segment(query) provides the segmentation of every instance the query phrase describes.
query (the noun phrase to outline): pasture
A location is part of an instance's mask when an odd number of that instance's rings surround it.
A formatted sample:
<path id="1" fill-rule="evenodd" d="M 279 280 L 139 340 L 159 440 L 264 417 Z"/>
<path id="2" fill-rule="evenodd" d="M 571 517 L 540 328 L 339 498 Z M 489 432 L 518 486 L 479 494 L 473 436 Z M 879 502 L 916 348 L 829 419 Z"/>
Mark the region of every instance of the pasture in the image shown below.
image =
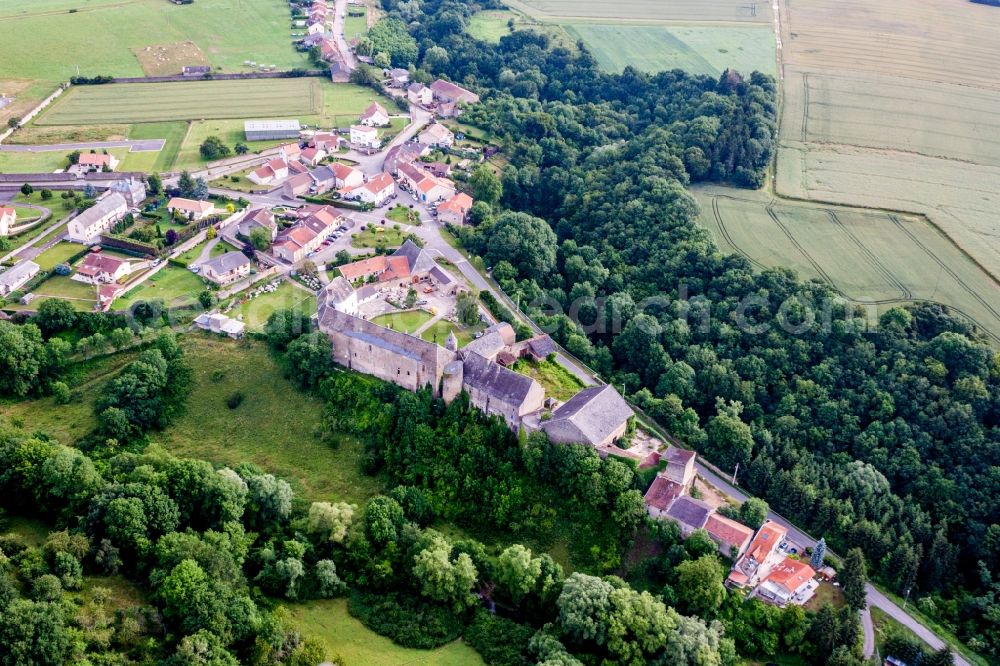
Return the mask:
<path id="1" fill-rule="evenodd" d="M 575 40 L 583 40 L 604 70 L 618 74 L 628 65 L 643 71 L 654 72 L 675 69 L 717 77 L 728 67 L 747 74 L 755 70 L 774 75 L 776 71 L 776 52 L 772 29 L 766 26 L 712 26 L 634 25 L 619 23 L 598 23 L 583 22 L 563 25 L 564 29 Z"/>
<path id="2" fill-rule="evenodd" d="M 603 2 L 599 0 L 507 0 L 506 4 L 539 19 L 556 21 L 569 18 L 600 19 L 641 22 L 678 21 L 712 21 L 769 23 L 771 19 L 770 3 L 757 0 L 742 2 L 738 0 L 623 0 L 617 2 Z"/>
<path id="3" fill-rule="evenodd" d="M 142 76 L 144 71 L 134 52 L 148 46 L 192 42 L 203 54 L 208 63 L 227 72 L 245 71 L 244 61 L 249 60 L 288 69 L 306 64 L 306 58 L 294 50 L 289 38 L 287 5 L 273 0 L 213 0 L 178 6 L 164 0 L 5 0 L 0 7 L 0 77 L 50 82 L 49 89 L 78 72 L 83 75 Z M 40 44 L 41 35 L 57 48 L 48 48 Z"/>
<path id="4" fill-rule="evenodd" d="M 323 99 L 317 80 L 309 78 L 209 81 L 125 84 L 73 87 L 34 122 L 40 125 L 76 125 L 155 122 L 223 118 L 255 118 L 298 117 L 320 114 L 323 110 Z"/>
<path id="5" fill-rule="evenodd" d="M 790 267 L 805 279 L 816 279 L 827 283 L 848 300 L 864 306 L 872 316 L 891 306 L 917 301 L 937 302 L 947 306 L 985 330 L 995 340 L 1000 341 L 1000 308 L 995 297 L 997 283 L 966 254 L 922 217 L 854 208 L 774 200 L 765 193 L 710 187 L 694 191 L 702 209 L 701 222 L 713 235 L 722 251 L 742 255 L 758 268 Z"/>

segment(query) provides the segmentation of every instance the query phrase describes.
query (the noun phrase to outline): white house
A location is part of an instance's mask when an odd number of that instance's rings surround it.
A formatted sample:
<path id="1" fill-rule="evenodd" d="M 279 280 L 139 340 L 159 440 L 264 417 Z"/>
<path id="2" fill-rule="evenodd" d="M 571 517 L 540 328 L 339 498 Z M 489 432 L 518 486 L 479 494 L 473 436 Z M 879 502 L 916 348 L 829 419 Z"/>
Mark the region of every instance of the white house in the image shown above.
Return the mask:
<path id="1" fill-rule="evenodd" d="M 184 217 L 193 220 L 200 220 L 216 212 L 214 206 L 210 201 L 194 200 L 178 197 L 174 197 L 169 200 L 167 204 L 168 213 L 172 215 L 176 212 L 180 212 Z"/>
<path id="2" fill-rule="evenodd" d="M 451 147 L 454 143 L 454 134 L 446 127 L 438 122 L 429 126 L 418 135 L 419 143 L 434 147 L 445 148 Z"/>
<path id="3" fill-rule="evenodd" d="M 359 121 L 361 125 L 373 127 L 382 127 L 388 125 L 390 121 L 389 116 L 385 108 L 377 102 L 372 102 L 360 116 Z"/>
<path id="4" fill-rule="evenodd" d="M 89 284 L 108 283 L 114 283 L 131 272 L 131 263 L 126 260 L 114 257 L 98 252 L 91 252 L 85 259 L 71 279 Z"/>
<path id="5" fill-rule="evenodd" d="M 5 296 L 16 290 L 40 272 L 40 266 L 32 261 L 23 261 L 18 264 L 0 273 L 0 295 Z"/>
<path id="6" fill-rule="evenodd" d="M 458 193 L 453 197 L 442 203 L 437 209 L 439 221 L 446 224 L 461 225 L 465 223 L 474 201 L 470 196 L 464 193 Z"/>
<path id="7" fill-rule="evenodd" d="M 79 158 L 78 165 L 92 171 L 103 171 L 106 167 L 108 171 L 113 171 L 117 168 L 119 161 L 114 155 L 99 153 L 80 153 Z"/>
<path id="8" fill-rule="evenodd" d="M 17 217 L 15 208 L 10 207 L 0 207 L 0 236 L 5 236 L 9 235 L 10 229 L 15 226 Z"/>
<path id="9" fill-rule="evenodd" d="M 383 172 L 372 177 L 366 184 L 351 191 L 348 196 L 354 198 L 363 202 L 372 204 L 376 206 L 381 206 L 391 196 L 395 194 L 395 182 L 390 174 Z"/>
<path id="10" fill-rule="evenodd" d="M 427 106 L 433 103 L 434 97 L 434 91 L 421 83 L 411 83 L 407 89 L 407 97 L 409 102 L 415 104 L 423 106 Z"/>
<path id="11" fill-rule="evenodd" d="M 128 213 L 128 204 L 125 197 L 120 192 L 109 192 L 102 197 L 90 208 L 86 209 L 69 222 L 67 227 L 68 241 L 85 244 L 93 244 L 101 235 L 109 230 Z"/>
<path id="12" fill-rule="evenodd" d="M 299 159 L 303 164 L 315 167 L 327 156 L 326 151 L 320 148 L 308 148 L 300 152 Z"/>
<path id="13" fill-rule="evenodd" d="M 381 146 L 381 142 L 378 136 L 378 131 L 375 127 L 371 127 L 360 125 L 352 125 L 350 128 L 350 142 L 354 145 L 361 148 L 377 149 Z"/>
<path id="14" fill-rule="evenodd" d="M 229 252 L 212 259 L 202 265 L 200 274 L 207 279 L 220 285 L 228 284 L 249 274 L 251 269 L 251 260 L 241 252 Z"/>

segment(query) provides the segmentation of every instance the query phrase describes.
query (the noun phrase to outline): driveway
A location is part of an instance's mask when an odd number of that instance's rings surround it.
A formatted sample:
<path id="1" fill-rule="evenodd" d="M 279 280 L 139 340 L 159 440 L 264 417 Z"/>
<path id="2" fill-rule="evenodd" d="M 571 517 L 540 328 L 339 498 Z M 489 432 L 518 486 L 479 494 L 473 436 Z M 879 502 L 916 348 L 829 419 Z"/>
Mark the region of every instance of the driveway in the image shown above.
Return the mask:
<path id="1" fill-rule="evenodd" d="M 130 152 L 156 152 L 162 150 L 165 144 L 165 140 L 161 139 L 151 140 L 131 140 L 79 143 L 46 144 L 36 145 L 22 145 L 0 144 L 0 151 L 28 153 L 37 152 L 72 152 L 77 150 L 82 151 L 126 147 L 130 148 Z"/>

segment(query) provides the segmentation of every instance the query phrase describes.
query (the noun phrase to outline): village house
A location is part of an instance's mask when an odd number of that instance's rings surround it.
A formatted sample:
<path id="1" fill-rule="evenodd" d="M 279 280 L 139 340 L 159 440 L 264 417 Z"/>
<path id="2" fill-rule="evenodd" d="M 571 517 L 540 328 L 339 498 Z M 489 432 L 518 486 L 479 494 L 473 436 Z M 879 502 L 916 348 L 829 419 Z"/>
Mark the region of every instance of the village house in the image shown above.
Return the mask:
<path id="1" fill-rule="evenodd" d="M 436 101 L 445 103 L 466 104 L 473 104 L 480 102 L 480 97 L 474 93 L 453 83 L 440 79 L 438 79 L 431 84 L 430 88 Z"/>
<path id="2" fill-rule="evenodd" d="M 325 150 L 317 148 L 308 148 L 300 152 L 299 160 L 301 163 L 315 167 L 328 155 Z"/>
<path id="3" fill-rule="evenodd" d="M 767 520 L 761 527 L 743 555 L 737 561 L 727 579 L 726 584 L 731 587 L 740 588 L 756 586 L 761 580 L 767 577 L 773 567 L 780 563 L 783 557 L 779 552 L 779 547 L 787 534 L 787 529 L 773 521 Z"/>
<path id="4" fill-rule="evenodd" d="M 554 411 L 550 419 L 542 422 L 541 426 L 552 442 L 559 443 L 582 443 L 598 448 L 613 446 L 625 436 L 634 417 L 634 412 L 611 384 L 584 388 Z"/>
<path id="5" fill-rule="evenodd" d="M 486 329 L 480 337 L 469 342 L 465 348 L 466 351 L 474 352 L 494 363 L 499 353 L 510 348 L 516 341 L 516 334 L 512 326 L 505 322 L 499 322 Z"/>
<path id="6" fill-rule="evenodd" d="M 361 115 L 359 119 L 359 123 L 364 126 L 375 127 L 384 127 L 390 123 L 390 118 L 385 108 L 377 102 L 372 102 Z"/>
<path id="7" fill-rule="evenodd" d="M 330 62 L 339 59 L 340 54 L 339 49 L 334 41 L 329 39 L 325 39 L 319 43 L 320 56 L 323 61 Z"/>
<path id="8" fill-rule="evenodd" d="M 341 140 L 339 134 L 328 132 L 317 132 L 310 137 L 308 143 L 309 147 L 325 150 L 328 154 L 332 154 L 338 150 Z"/>
<path id="9" fill-rule="evenodd" d="M 307 27 L 307 31 L 309 35 L 315 35 L 322 36 L 326 31 L 324 21 L 325 17 L 314 16 L 310 18 Z"/>
<path id="10" fill-rule="evenodd" d="M 261 228 L 267 231 L 272 242 L 277 234 L 277 226 L 274 214 L 268 209 L 259 207 L 248 209 L 237 224 L 237 230 L 238 234 L 245 238 L 249 238 L 252 231 L 257 228 Z"/>
<path id="11" fill-rule="evenodd" d="M 81 153 L 77 162 L 78 166 L 83 167 L 87 170 L 92 171 L 115 171 L 120 162 L 113 154 L 95 153 Z"/>
<path id="12" fill-rule="evenodd" d="M 116 223 L 127 215 L 129 208 L 125 196 L 118 192 L 108 192 L 103 196 L 91 207 L 83 211 L 69 222 L 67 228 L 68 240 L 75 242 L 89 245 L 95 243 L 101 235 L 111 229 Z"/>
<path id="13" fill-rule="evenodd" d="M 352 125 L 350 128 L 350 141 L 355 147 L 366 149 L 377 150 L 381 145 L 381 141 L 379 138 L 377 129 L 373 127 L 369 127 L 361 125 Z"/>
<path id="14" fill-rule="evenodd" d="M 409 74 L 408 70 L 399 68 L 394 68 L 388 71 L 389 86 L 395 88 L 405 88 L 409 83 Z"/>
<path id="15" fill-rule="evenodd" d="M 202 330 L 225 335 L 233 339 L 239 339 L 243 337 L 245 330 L 245 325 L 244 323 L 220 313 L 201 313 L 193 322 L 196 327 Z"/>
<path id="16" fill-rule="evenodd" d="M 309 212 L 307 216 L 301 219 L 292 226 L 278 233 L 272 248 L 273 255 L 289 263 L 295 264 L 305 259 L 309 254 L 318 249 L 323 242 L 331 235 L 343 220 L 331 207 L 320 207 Z"/>
<path id="17" fill-rule="evenodd" d="M 711 538 L 718 545 L 719 551 L 722 555 L 735 561 L 745 553 L 753 537 L 754 530 L 736 521 L 713 512 L 706 521 L 705 528 Z"/>
<path id="18" fill-rule="evenodd" d="M 309 173 L 302 173 L 287 179 L 283 185 L 283 197 L 287 199 L 294 199 L 298 197 L 307 195 L 312 187 L 314 182 Z"/>
<path id="19" fill-rule="evenodd" d="M 713 511 L 712 507 L 702 501 L 683 494 L 674 500 L 663 517 L 677 523 L 684 538 L 688 537 L 696 530 L 704 528 L 709 516 Z"/>
<path id="20" fill-rule="evenodd" d="M 409 85 L 407 89 L 407 98 L 410 103 L 425 107 L 431 105 L 434 100 L 434 93 L 432 89 L 421 83 L 416 82 Z"/>
<path id="21" fill-rule="evenodd" d="M 11 228 L 15 227 L 17 218 L 16 210 L 12 207 L 0 207 L 0 236 L 8 236 Z"/>
<path id="22" fill-rule="evenodd" d="M 443 178 L 447 178 L 451 176 L 453 169 L 451 165 L 443 162 L 433 162 L 424 164 L 424 168 L 430 173 L 435 176 Z"/>
<path id="23" fill-rule="evenodd" d="M 464 193 L 458 193 L 453 197 L 442 203 L 437 210 L 438 218 L 441 223 L 460 226 L 466 223 L 469 212 L 474 202 L 470 196 Z"/>
<path id="24" fill-rule="evenodd" d="M 6 296 L 18 289 L 40 272 L 40 266 L 33 261 L 25 260 L 7 269 L 0 273 L 0 296 Z"/>
<path id="25" fill-rule="evenodd" d="M 167 212 L 172 215 L 179 213 L 187 219 L 195 221 L 200 220 L 215 213 L 215 208 L 213 203 L 209 201 L 188 199 L 180 197 L 174 197 L 169 200 L 167 204 Z"/>
<path id="26" fill-rule="evenodd" d="M 803 604 L 812 596 L 818 584 L 814 579 L 816 573 L 809 564 L 785 556 L 781 561 L 774 565 L 769 572 L 761 581 L 756 590 L 756 595 L 764 601 L 783 607 L 789 603 Z"/>
<path id="27" fill-rule="evenodd" d="M 552 354 L 556 353 L 557 349 L 555 344 L 551 337 L 545 334 L 541 334 L 524 341 L 521 345 L 519 352 L 520 356 L 537 362 L 545 360 Z"/>
<path id="28" fill-rule="evenodd" d="M 299 158 L 302 150 L 301 146 L 297 143 L 293 142 L 279 146 L 279 155 L 285 162 L 290 162 Z"/>
<path id="29" fill-rule="evenodd" d="M 375 299 L 380 294 L 376 286 L 366 285 L 356 289 L 344 276 L 339 276 L 330 281 L 325 290 L 328 304 L 340 312 L 354 316 L 358 316 L 360 306 Z"/>
<path id="30" fill-rule="evenodd" d="M 289 177 L 289 162 L 281 158 L 276 158 L 267 161 L 264 165 L 253 171 L 248 174 L 247 179 L 256 184 L 263 185 L 268 185 L 274 183 L 279 183 Z"/>
<path id="31" fill-rule="evenodd" d="M 452 181 L 434 176 L 413 163 L 400 163 L 397 168 L 401 184 L 421 202 L 433 202 L 453 198 L 456 194 L 456 190 Z"/>
<path id="32" fill-rule="evenodd" d="M 340 190 L 351 189 L 361 186 L 364 182 L 364 173 L 360 170 L 338 162 L 334 162 L 329 167 L 332 171 L 335 177 L 335 188 Z"/>
<path id="33" fill-rule="evenodd" d="M 644 495 L 644 499 L 648 515 L 653 518 L 664 518 L 667 511 L 675 500 L 683 494 L 684 490 L 681 485 L 672 481 L 662 473 L 658 473 Z"/>
<path id="34" fill-rule="evenodd" d="M 433 147 L 446 149 L 451 147 L 454 143 L 455 138 L 453 133 L 446 127 L 438 122 L 430 125 L 418 135 L 418 142 Z"/>
<path id="35" fill-rule="evenodd" d="M 227 252 L 202 264 L 200 274 L 205 278 L 219 285 L 226 285 L 250 274 L 251 268 L 251 260 L 241 252 Z"/>
<path id="36" fill-rule="evenodd" d="M 114 283 L 131 272 L 131 263 L 127 260 L 110 256 L 100 252 L 90 252 L 71 279 L 88 284 L 109 283 Z"/>
<path id="37" fill-rule="evenodd" d="M 371 177 L 368 182 L 361 186 L 351 190 L 345 194 L 345 198 L 355 199 L 378 207 L 382 205 L 391 197 L 395 195 L 395 182 L 390 174 L 384 172 Z"/>
<path id="38" fill-rule="evenodd" d="M 680 485 L 683 492 L 689 492 L 695 477 L 695 470 L 696 452 L 671 446 L 663 453 L 660 460 L 667 460 L 667 465 L 662 472 L 669 480 Z"/>
<path id="39" fill-rule="evenodd" d="M 407 142 L 400 145 L 395 146 L 387 151 L 383 164 L 383 170 L 394 175 L 398 173 L 399 166 L 403 164 L 410 164 L 421 158 L 426 156 L 432 153 L 430 147 L 422 144 L 411 142 Z"/>
<path id="40" fill-rule="evenodd" d="M 101 284 L 98 288 L 96 309 L 100 311 L 105 312 L 109 310 L 115 299 L 123 293 L 125 288 L 117 284 L 111 283 L 109 284 Z"/>

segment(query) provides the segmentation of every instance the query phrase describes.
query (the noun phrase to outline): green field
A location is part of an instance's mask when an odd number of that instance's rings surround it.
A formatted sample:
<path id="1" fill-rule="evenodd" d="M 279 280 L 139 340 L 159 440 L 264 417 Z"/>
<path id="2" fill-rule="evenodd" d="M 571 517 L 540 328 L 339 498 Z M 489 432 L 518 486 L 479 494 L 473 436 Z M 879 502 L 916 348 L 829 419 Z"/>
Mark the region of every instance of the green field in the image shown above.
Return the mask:
<path id="1" fill-rule="evenodd" d="M 738 27 L 605 24 L 581 22 L 563 25 L 567 32 L 573 37 L 584 41 L 602 67 L 609 72 L 619 73 L 628 65 L 643 71 L 654 72 L 676 69 L 717 77 L 728 67 L 746 73 L 756 70 L 773 75 L 776 71 L 776 51 L 773 30 L 767 26 L 744 26 Z"/>
<path id="2" fill-rule="evenodd" d="M 476 652 L 460 640 L 434 650 L 423 650 L 404 648 L 394 644 L 390 640 L 367 629 L 361 622 L 350 615 L 347 609 L 347 601 L 343 599 L 314 601 L 288 606 L 292 622 L 299 630 L 304 638 L 317 640 L 326 648 L 330 656 L 339 655 L 348 665 L 395 666 L 405 665 L 420 666 L 474 666 L 484 664 Z"/>
<path id="3" fill-rule="evenodd" d="M 506 0 L 505 4 L 538 18 L 548 20 L 571 18 L 610 19 L 623 22 L 696 21 L 755 22 L 769 23 L 771 18 L 769 3 L 749 3 L 736 0 L 622 0 L 616 2 L 603 2 L 599 0 Z"/>
<path id="4" fill-rule="evenodd" d="M 289 37 L 287 5 L 273 0 L 201 0 L 190 5 L 178 6 L 164 0 L 4 0 L 0 8 L 0 77 L 62 82 L 78 72 L 83 75 L 140 76 L 144 73 L 131 49 L 190 40 L 196 44 L 210 64 L 227 72 L 247 71 L 243 61 L 249 60 L 286 69 L 306 65 L 305 57 L 294 50 Z"/>
<path id="5" fill-rule="evenodd" d="M 380 326 L 407 333 L 411 333 L 432 319 L 433 315 L 428 312 L 421 310 L 412 310 L 408 311 L 389 313 L 375 317 L 370 321 Z"/>
<path id="6" fill-rule="evenodd" d="M 864 306 L 870 318 L 895 305 L 919 301 L 940 302 L 976 324 L 995 340 L 1000 341 L 1000 310 L 996 296 L 999 285 L 951 241 L 922 217 L 853 208 L 773 200 L 766 193 L 701 187 L 694 192 L 702 208 L 700 223 L 711 231 L 722 251 L 741 254 L 759 268 L 782 266 L 794 269 L 802 278 L 820 280 L 833 286 L 844 298 Z"/>
<path id="7" fill-rule="evenodd" d="M 345 37 L 349 42 L 355 39 L 359 39 L 367 34 L 368 30 L 367 23 L 367 7 L 358 8 L 350 5 L 348 15 L 345 20 L 344 31 Z M 353 14 L 359 9 L 364 10 L 358 15 Z"/>
<path id="8" fill-rule="evenodd" d="M 67 157 L 70 151 L 17 152 L 0 151 L 0 173 L 20 173 L 53 172 L 59 169 L 64 169 L 69 165 Z M 112 148 L 107 151 L 123 162 L 118 166 L 118 170 L 127 170 L 129 148 Z M 157 153 L 145 153 L 154 157 Z"/>
<path id="9" fill-rule="evenodd" d="M 513 19 L 516 24 L 520 15 L 510 11 L 487 10 L 475 13 L 470 19 L 467 30 L 470 35 L 478 39 L 491 43 L 498 43 L 502 37 L 511 33 L 507 23 Z"/>
<path id="10" fill-rule="evenodd" d="M 319 90 L 320 81 L 310 78 L 206 81 L 122 84 L 73 87 L 68 91 L 34 122 L 40 125 L 72 125 L 155 122 L 218 118 L 265 118 L 286 117 L 295 118 L 320 114 L 323 110 L 323 97 Z"/>
<path id="11" fill-rule="evenodd" d="M 300 391 L 287 380 L 283 369 L 272 359 L 263 343 L 230 341 L 207 333 L 196 333 L 184 338 L 184 348 L 194 374 L 194 383 L 185 414 L 163 433 L 152 438 L 177 455 L 205 459 L 220 464 L 234 465 L 241 462 L 251 462 L 288 480 L 301 498 L 308 501 L 345 501 L 361 504 L 380 490 L 378 480 L 361 474 L 359 463 L 364 450 L 360 442 L 348 437 L 338 437 L 339 446 L 331 446 L 318 436 L 322 421 L 323 405 L 321 401 Z M 231 410 L 226 406 L 226 398 L 240 391 L 246 396 L 241 406 Z"/>
<path id="12" fill-rule="evenodd" d="M 166 306 L 191 305 L 196 299 L 198 294 L 206 288 L 204 280 L 188 270 L 173 266 L 167 266 L 115 302 L 114 310 L 126 310 L 139 301 L 162 300 Z"/>
<path id="13" fill-rule="evenodd" d="M 274 292 L 262 294 L 244 303 L 229 313 L 229 316 L 241 316 L 248 329 L 254 330 L 262 327 L 273 312 L 280 309 L 293 309 L 310 317 L 317 310 L 317 304 L 315 296 L 285 280 Z"/>
<path id="14" fill-rule="evenodd" d="M 156 159 L 149 171 L 162 172 L 171 170 L 177 158 L 183 140 L 188 130 L 186 122 L 173 122 L 135 124 L 128 128 L 128 139 L 161 139 L 165 141 L 163 149 L 156 154 Z"/>

